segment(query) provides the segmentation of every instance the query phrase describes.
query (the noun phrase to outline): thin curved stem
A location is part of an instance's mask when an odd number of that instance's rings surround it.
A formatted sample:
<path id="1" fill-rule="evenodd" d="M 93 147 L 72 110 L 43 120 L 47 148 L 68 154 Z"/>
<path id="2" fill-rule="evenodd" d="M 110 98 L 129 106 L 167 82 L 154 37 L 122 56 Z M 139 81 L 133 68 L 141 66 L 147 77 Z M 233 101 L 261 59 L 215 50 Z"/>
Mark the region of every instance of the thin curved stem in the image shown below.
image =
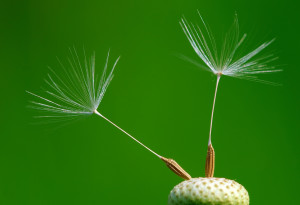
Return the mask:
<path id="1" fill-rule="evenodd" d="M 178 164 L 175 160 L 166 158 L 162 156 L 161 156 L 146 146 L 131 135 L 121 128 L 104 116 L 96 110 L 95 109 L 94 113 L 101 117 L 117 128 L 135 141 L 142 146 L 159 158 L 167 165 L 167 167 L 177 175 L 186 180 L 192 179 L 191 178 L 191 176 Z"/>
<path id="2" fill-rule="evenodd" d="M 214 97 L 212 111 L 211 118 L 210 127 L 209 138 L 208 145 L 211 145 L 211 136 L 212 130 L 213 118 L 215 106 L 215 104 L 217 93 L 219 83 L 221 75 L 222 74 L 218 74 L 217 77 L 215 92 Z"/>
<path id="3" fill-rule="evenodd" d="M 142 146 L 155 155 L 160 158 L 162 158 L 162 156 L 161 156 L 146 146 L 131 135 L 121 128 L 111 121 L 96 110 L 95 109 L 94 113 L 101 117 L 117 128 L 131 138 Z"/>

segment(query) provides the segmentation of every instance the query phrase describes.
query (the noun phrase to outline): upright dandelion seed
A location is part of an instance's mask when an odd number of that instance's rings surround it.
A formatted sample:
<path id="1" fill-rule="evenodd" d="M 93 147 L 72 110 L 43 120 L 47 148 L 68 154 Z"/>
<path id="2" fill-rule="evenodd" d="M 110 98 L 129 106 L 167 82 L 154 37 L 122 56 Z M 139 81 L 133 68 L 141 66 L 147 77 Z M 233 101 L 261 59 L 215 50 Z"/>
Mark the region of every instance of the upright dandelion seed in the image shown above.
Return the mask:
<path id="1" fill-rule="evenodd" d="M 183 182 L 175 187 L 171 192 L 169 198 L 169 204 L 172 205 L 178 204 L 182 205 L 207 204 L 224 204 L 244 205 L 249 204 L 249 197 L 246 189 L 235 181 L 222 178 L 214 178 L 215 158 L 215 152 L 212 145 L 212 132 L 213 118 L 217 92 L 221 76 L 227 76 L 264 82 L 256 77 L 257 74 L 282 71 L 268 64 L 276 59 L 272 54 L 260 57 L 256 57 L 260 52 L 272 43 L 274 39 L 262 44 L 255 49 L 239 57 L 236 54 L 239 49 L 246 38 L 246 34 L 239 36 L 239 27 L 237 15 L 235 15 L 234 23 L 223 39 L 223 45 L 219 51 L 214 37 L 205 23 L 199 12 L 198 13 L 201 20 L 202 26 L 191 24 L 183 17 L 180 22 L 180 24 L 190 44 L 198 56 L 204 63 L 202 67 L 216 75 L 216 84 L 211 115 L 207 154 L 205 168 L 205 172 L 206 178 L 198 178 Z"/>
<path id="2" fill-rule="evenodd" d="M 98 75 L 95 70 L 95 55 L 92 55 L 88 61 L 84 51 L 84 61 L 82 64 L 75 49 L 70 49 L 71 56 L 68 60 L 68 65 L 66 66 L 61 63 L 62 73 L 63 75 L 61 76 L 51 68 L 48 77 L 45 81 L 49 89 L 45 91 L 43 96 L 28 91 L 26 92 L 35 97 L 36 100 L 30 101 L 31 107 L 42 112 L 42 114 L 37 117 L 55 119 L 67 118 L 71 118 L 95 114 L 101 117 L 135 141 L 160 159 L 176 174 L 184 179 L 191 179 L 190 175 L 172 159 L 166 158 L 158 154 L 135 138 L 103 115 L 99 108 L 105 93 L 113 77 L 113 72 L 120 58 L 117 58 L 112 67 L 111 71 L 107 73 L 109 60 L 109 51 L 108 53 L 102 75 Z"/>

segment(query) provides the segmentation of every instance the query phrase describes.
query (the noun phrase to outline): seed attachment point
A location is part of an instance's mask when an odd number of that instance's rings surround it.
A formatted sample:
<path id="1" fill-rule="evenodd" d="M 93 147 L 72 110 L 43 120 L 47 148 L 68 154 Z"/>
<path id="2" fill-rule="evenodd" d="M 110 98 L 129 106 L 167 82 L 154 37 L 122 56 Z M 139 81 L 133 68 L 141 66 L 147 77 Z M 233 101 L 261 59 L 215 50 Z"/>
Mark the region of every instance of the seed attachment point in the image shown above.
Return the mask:
<path id="1" fill-rule="evenodd" d="M 208 147 L 206 160 L 205 171 L 205 176 L 208 177 L 212 177 L 214 176 L 215 160 L 215 152 L 213 146 L 212 148 L 212 144 L 209 144 Z"/>

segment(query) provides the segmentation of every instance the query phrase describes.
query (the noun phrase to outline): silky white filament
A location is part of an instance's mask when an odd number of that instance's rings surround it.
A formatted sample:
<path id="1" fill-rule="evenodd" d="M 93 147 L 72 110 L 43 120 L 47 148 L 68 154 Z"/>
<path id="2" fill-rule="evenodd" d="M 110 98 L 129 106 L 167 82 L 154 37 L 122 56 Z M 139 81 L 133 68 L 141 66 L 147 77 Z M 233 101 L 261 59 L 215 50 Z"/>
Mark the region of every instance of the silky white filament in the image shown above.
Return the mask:
<path id="1" fill-rule="evenodd" d="M 257 79 L 254 75 L 264 73 L 281 71 L 281 69 L 275 69 L 274 66 L 269 66 L 268 63 L 278 58 L 272 54 L 254 59 L 253 58 L 272 43 L 275 39 L 269 41 L 262 44 L 258 47 L 247 54 L 245 54 L 241 57 L 236 59 L 236 53 L 237 51 L 245 40 L 247 35 L 245 34 L 240 37 L 239 32 L 239 27 L 237 15 L 235 15 L 235 19 L 232 28 L 226 33 L 220 52 L 217 48 L 214 36 L 212 35 L 204 21 L 199 12 L 198 11 L 203 27 L 201 30 L 200 26 L 190 23 L 183 17 L 180 22 L 180 24 L 186 36 L 194 50 L 198 56 L 204 63 L 206 69 L 217 75 L 219 74 L 233 77 L 251 79 Z"/>

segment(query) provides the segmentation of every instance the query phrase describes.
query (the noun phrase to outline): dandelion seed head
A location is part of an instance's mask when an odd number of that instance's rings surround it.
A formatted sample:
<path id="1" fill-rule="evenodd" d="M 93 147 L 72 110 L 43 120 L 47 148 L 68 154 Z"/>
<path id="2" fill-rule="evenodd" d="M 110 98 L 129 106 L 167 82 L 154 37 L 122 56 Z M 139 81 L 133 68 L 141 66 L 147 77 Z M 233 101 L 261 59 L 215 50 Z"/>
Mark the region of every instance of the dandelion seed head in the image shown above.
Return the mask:
<path id="1" fill-rule="evenodd" d="M 239 25 L 237 15 L 235 15 L 234 23 L 226 34 L 221 47 L 217 49 L 216 41 L 209 28 L 204 21 L 199 12 L 198 12 L 201 20 L 202 26 L 196 25 L 187 21 L 185 17 L 181 18 L 180 24 L 187 38 L 197 55 L 204 63 L 205 69 L 217 75 L 224 75 L 239 78 L 252 79 L 256 79 L 256 74 L 282 71 L 268 64 L 277 59 L 273 54 L 267 55 L 257 58 L 258 54 L 272 43 L 276 39 L 273 39 L 262 44 L 247 54 L 245 54 L 238 58 L 236 54 L 248 35 L 244 34 L 240 37 Z M 195 64 L 195 62 L 191 61 Z"/>
<path id="2" fill-rule="evenodd" d="M 96 72 L 95 63 L 95 53 L 88 60 L 84 50 L 84 59 L 82 63 L 75 48 L 72 49 L 70 49 L 70 57 L 64 65 L 59 59 L 60 69 L 56 71 L 50 67 L 49 72 L 45 81 L 47 88 L 42 96 L 29 91 L 25 91 L 35 97 L 35 100 L 30 101 L 30 107 L 42 112 L 43 114 L 36 117 L 52 119 L 56 119 L 71 118 L 93 114 L 98 108 L 110 83 L 113 78 L 113 72 L 120 57 L 114 62 L 110 72 L 107 73 L 109 61 L 109 51 L 107 56 L 102 75 L 100 75 Z"/>

